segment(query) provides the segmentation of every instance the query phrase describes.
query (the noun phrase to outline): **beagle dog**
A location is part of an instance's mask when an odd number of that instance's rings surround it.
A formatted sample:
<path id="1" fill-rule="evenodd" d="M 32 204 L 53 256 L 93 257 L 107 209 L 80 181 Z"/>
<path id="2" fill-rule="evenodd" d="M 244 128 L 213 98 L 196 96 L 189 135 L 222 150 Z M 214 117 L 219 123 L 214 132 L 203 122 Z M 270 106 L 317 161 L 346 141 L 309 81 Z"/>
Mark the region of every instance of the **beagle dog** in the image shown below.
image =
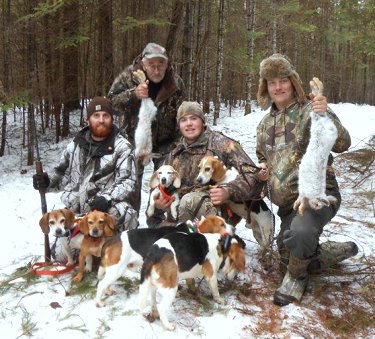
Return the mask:
<path id="1" fill-rule="evenodd" d="M 154 214 L 155 210 L 155 204 L 154 200 L 158 195 L 162 195 L 169 200 L 173 200 L 170 209 L 172 217 L 176 220 L 177 218 L 177 208 L 179 204 L 179 197 L 176 191 L 181 185 L 181 181 L 180 177 L 178 173 L 172 166 L 168 165 L 162 165 L 158 170 L 153 173 L 150 179 L 149 185 L 152 190 L 150 197 L 149 205 L 146 212 L 147 216 L 150 217 Z"/>
<path id="2" fill-rule="evenodd" d="M 83 240 L 80 247 L 79 264 L 79 270 L 73 279 L 73 282 L 77 283 L 81 281 L 84 275 L 84 272 L 92 272 L 92 256 L 101 257 L 101 250 L 103 245 L 108 238 L 113 237 L 115 233 L 115 217 L 105 212 L 94 210 L 85 215 L 79 222 L 79 227 L 84 236 Z"/>
<path id="3" fill-rule="evenodd" d="M 67 209 L 60 209 L 45 213 L 40 220 L 39 224 L 44 234 L 47 234 L 51 231 L 53 235 L 57 238 L 59 238 L 62 245 L 62 256 L 67 259 L 66 265 L 69 266 L 74 264 L 73 250 L 79 250 L 83 239 L 83 234 L 79 230 L 79 228 L 75 221 L 76 221 L 74 211 Z"/>
<path id="4" fill-rule="evenodd" d="M 171 233 L 160 239 L 152 245 L 142 266 L 139 292 L 140 310 L 143 315 L 148 297 L 151 296 L 151 314 L 147 315 L 148 319 L 160 318 L 163 327 L 168 330 L 175 330 L 175 325 L 169 321 L 167 314 L 175 298 L 180 279 L 192 279 L 196 277 L 204 277 L 207 281 L 214 299 L 217 303 L 223 303 L 224 301 L 220 296 L 218 289 L 217 276 L 219 270 L 231 279 L 235 277 L 238 272 L 244 271 L 245 267 L 245 253 L 243 248 L 238 242 L 236 238 L 227 235 L 195 233 Z M 158 294 L 158 304 L 155 296 Z"/>
<path id="5" fill-rule="evenodd" d="M 235 180 L 239 173 L 235 168 L 228 169 L 218 157 L 207 155 L 202 158 L 199 164 L 199 172 L 196 180 L 199 184 L 206 185 L 221 185 L 225 186 L 225 184 Z M 250 205 L 250 228 L 253 230 L 261 230 L 259 237 L 261 237 L 261 247 L 268 248 L 273 236 L 273 219 L 274 217 L 264 200 L 260 199 L 261 200 L 253 200 Z M 246 217 L 248 213 L 245 204 L 229 201 L 227 205 L 230 211 L 242 217 Z"/>
<path id="6" fill-rule="evenodd" d="M 153 229 L 147 228 L 141 228 L 124 231 L 122 234 L 111 239 L 105 243 L 102 249 L 100 266 L 98 272 L 98 278 L 99 282 L 96 295 L 96 307 L 102 307 L 106 305 L 103 299 L 104 294 L 111 295 L 115 292 L 110 289 L 110 285 L 116 281 L 128 269 L 136 271 L 142 266 L 144 259 L 153 243 L 168 234 L 178 232 L 188 233 L 192 232 L 211 233 L 228 234 L 233 235 L 234 230 L 233 226 L 227 224 L 223 218 L 211 215 L 203 218 L 195 224 L 190 221 L 181 223 L 174 227 L 167 226 Z M 194 289 L 194 284 L 190 282 L 189 288 Z"/>

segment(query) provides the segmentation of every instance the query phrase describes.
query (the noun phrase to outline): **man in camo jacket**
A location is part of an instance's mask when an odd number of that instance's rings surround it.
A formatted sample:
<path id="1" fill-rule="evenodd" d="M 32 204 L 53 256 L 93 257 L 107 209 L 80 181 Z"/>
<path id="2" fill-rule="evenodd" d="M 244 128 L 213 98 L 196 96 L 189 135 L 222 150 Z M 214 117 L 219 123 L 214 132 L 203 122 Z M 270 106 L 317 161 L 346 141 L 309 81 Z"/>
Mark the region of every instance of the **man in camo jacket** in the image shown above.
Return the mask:
<path id="1" fill-rule="evenodd" d="M 184 98 L 184 86 L 182 80 L 175 72 L 167 55 L 165 48 L 155 43 L 148 43 L 141 54 L 134 59 L 133 64 L 130 65 L 116 77 L 109 91 L 108 96 L 111 100 L 115 109 L 123 121 L 122 126 L 130 142 L 134 145 L 134 136 L 138 121 L 138 115 L 141 104 L 141 100 L 145 98 L 151 98 L 154 102 L 157 109 L 156 116 L 152 123 L 152 153 L 157 154 L 158 158 L 153 158 L 154 168 L 158 168 L 163 161 L 163 157 L 172 149 L 179 137 L 176 121 L 177 110 Z M 138 200 L 136 208 L 139 213 L 141 197 L 141 185 L 144 167 L 138 162 L 137 167 L 138 185 L 137 189 L 138 193 Z M 138 70 L 144 70 L 146 77 L 146 83 L 139 84 L 137 79 L 132 73 Z"/>

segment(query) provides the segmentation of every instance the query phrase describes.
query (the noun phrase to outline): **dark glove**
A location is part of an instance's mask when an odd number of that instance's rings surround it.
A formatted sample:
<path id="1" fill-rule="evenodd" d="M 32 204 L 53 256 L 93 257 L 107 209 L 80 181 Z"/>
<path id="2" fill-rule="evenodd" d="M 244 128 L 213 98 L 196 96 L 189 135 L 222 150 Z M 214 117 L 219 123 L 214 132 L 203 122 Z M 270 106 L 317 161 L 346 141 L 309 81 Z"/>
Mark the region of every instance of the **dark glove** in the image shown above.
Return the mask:
<path id="1" fill-rule="evenodd" d="M 310 258 L 315 252 L 318 244 L 318 237 L 317 233 L 314 229 L 310 232 L 304 231 L 306 232 L 296 232 L 293 230 L 286 230 L 284 233 L 284 238 L 283 242 L 290 250 L 293 255 L 299 258 L 304 259 Z"/>
<path id="2" fill-rule="evenodd" d="M 48 174 L 45 172 L 41 173 L 43 174 L 37 174 L 33 175 L 33 185 L 34 189 L 38 190 L 43 189 L 47 189 L 50 184 L 50 180 Z"/>
<path id="3" fill-rule="evenodd" d="M 103 212 L 107 212 L 110 206 L 110 202 L 105 198 L 102 196 L 96 196 L 89 204 L 91 210 L 97 210 Z"/>

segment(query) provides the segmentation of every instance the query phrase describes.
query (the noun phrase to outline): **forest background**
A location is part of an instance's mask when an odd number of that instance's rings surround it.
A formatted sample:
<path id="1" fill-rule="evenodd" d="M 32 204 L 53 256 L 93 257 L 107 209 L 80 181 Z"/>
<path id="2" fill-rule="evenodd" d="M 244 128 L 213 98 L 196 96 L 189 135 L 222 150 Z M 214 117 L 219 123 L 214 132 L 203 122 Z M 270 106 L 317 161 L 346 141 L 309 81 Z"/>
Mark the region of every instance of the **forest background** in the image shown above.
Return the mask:
<path id="1" fill-rule="evenodd" d="M 23 143 L 27 151 L 27 165 L 34 164 L 35 133 L 44 133 L 46 128 L 55 128 L 55 142 L 69 136 L 70 116 L 80 111 L 83 125 L 83 107 L 94 95 L 106 95 L 116 75 L 140 53 L 148 42 L 155 42 L 165 46 L 174 66 L 184 81 L 189 99 L 202 102 L 205 112 L 209 111 L 209 103 L 214 101 L 214 125 L 219 115 L 221 103 L 230 107 L 244 105 L 244 114 L 250 114 L 252 101 L 256 98 L 259 64 L 264 57 L 277 52 L 288 56 L 297 69 L 306 89 L 311 76 L 319 76 L 325 85 L 325 94 L 331 103 L 346 102 L 375 105 L 375 0 L 203 0 L 83 0 L 1 0 L 0 17 L 0 78 L 2 85 L 0 96 L 2 118 L 1 131 L 0 157 L 4 155 L 7 143 L 7 125 L 11 118 L 12 108 L 21 107 L 24 113 Z"/>

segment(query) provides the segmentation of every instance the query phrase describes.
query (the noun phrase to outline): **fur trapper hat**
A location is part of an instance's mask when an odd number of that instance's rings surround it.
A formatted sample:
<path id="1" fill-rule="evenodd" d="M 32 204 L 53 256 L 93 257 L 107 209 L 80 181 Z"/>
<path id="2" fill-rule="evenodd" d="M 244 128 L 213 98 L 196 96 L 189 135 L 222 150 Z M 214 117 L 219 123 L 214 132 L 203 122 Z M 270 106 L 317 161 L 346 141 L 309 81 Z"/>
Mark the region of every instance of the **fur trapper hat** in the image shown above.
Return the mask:
<path id="1" fill-rule="evenodd" d="M 112 105 L 110 101 L 110 100 L 105 97 L 94 97 L 90 102 L 87 107 L 87 120 L 94 113 L 98 111 L 104 111 L 108 113 L 113 117 L 113 112 Z"/>
<path id="2" fill-rule="evenodd" d="M 188 101 L 187 101 L 182 102 L 182 103 L 178 109 L 176 118 L 178 123 L 181 118 L 188 115 L 194 115 L 198 117 L 202 120 L 204 124 L 206 123 L 205 118 L 205 116 L 203 110 L 201 106 L 198 102 Z"/>
<path id="3" fill-rule="evenodd" d="M 258 91 L 257 96 L 258 103 L 260 107 L 264 110 L 268 108 L 272 103 L 271 99 L 268 92 L 267 84 L 267 80 L 269 80 L 277 77 L 281 78 L 288 77 L 291 81 L 295 90 L 295 97 L 298 102 L 303 103 L 306 99 L 306 95 L 302 87 L 302 83 L 298 74 L 288 58 L 281 54 L 274 54 L 269 57 L 263 60 L 260 64 L 260 70 L 259 75 L 260 75 Z"/>

